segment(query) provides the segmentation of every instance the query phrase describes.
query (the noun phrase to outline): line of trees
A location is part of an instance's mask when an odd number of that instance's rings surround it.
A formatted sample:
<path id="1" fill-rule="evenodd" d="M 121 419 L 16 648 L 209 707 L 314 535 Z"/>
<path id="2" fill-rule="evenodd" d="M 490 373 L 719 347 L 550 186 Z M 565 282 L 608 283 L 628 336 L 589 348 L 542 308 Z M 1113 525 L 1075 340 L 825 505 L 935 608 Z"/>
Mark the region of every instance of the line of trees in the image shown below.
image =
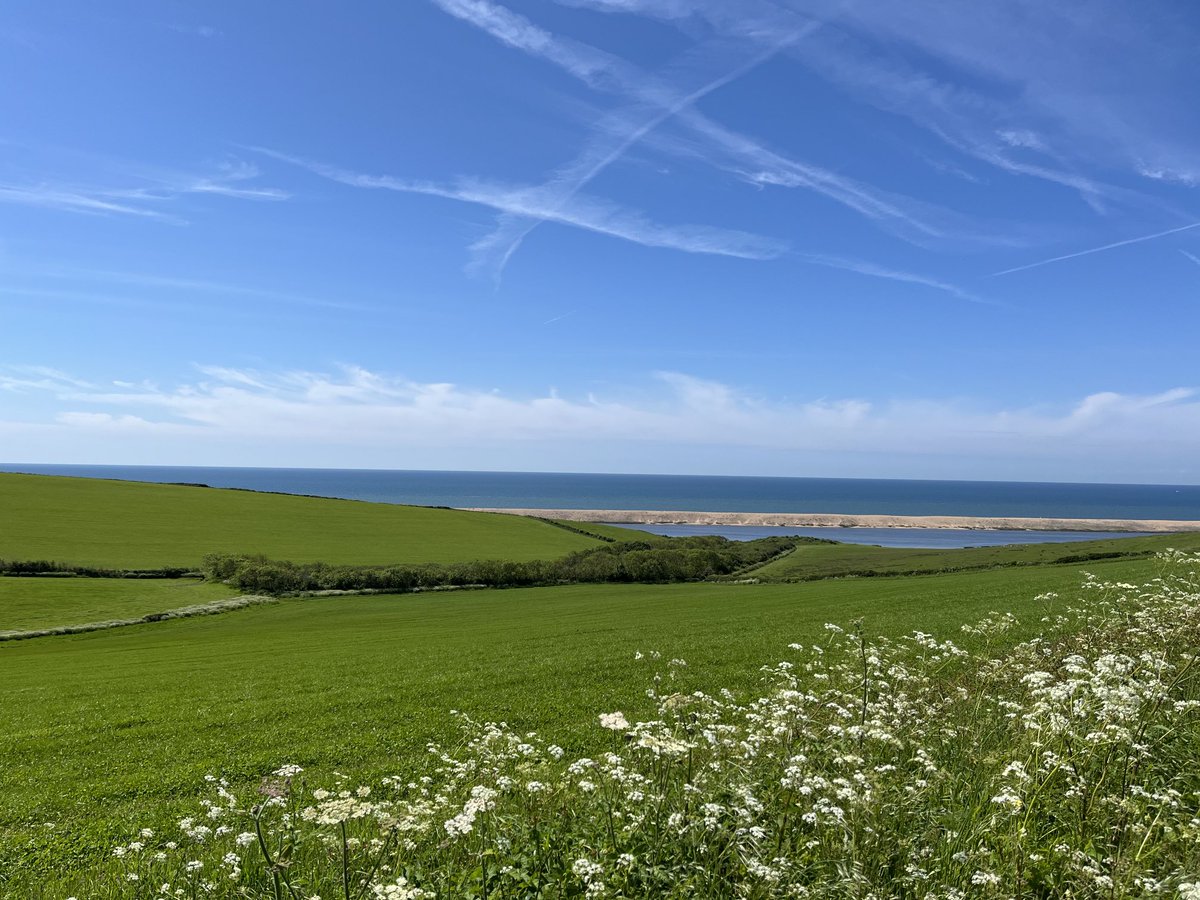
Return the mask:
<path id="1" fill-rule="evenodd" d="M 262 556 L 215 554 L 206 556 L 201 567 L 205 575 L 251 593 L 272 594 L 327 590 L 374 590 L 398 592 L 460 586 L 511 587 L 569 583 L 660 583 L 698 580 L 731 574 L 762 563 L 794 548 L 797 538 L 774 537 L 742 542 L 711 536 L 672 539 L 669 545 L 637 541 L 612 543 L 573 553 L 560 559 L 527 561 L 481 560 L 450 564 L 406 564 L 386 566 L 352 566 L 272 560 Z"/>

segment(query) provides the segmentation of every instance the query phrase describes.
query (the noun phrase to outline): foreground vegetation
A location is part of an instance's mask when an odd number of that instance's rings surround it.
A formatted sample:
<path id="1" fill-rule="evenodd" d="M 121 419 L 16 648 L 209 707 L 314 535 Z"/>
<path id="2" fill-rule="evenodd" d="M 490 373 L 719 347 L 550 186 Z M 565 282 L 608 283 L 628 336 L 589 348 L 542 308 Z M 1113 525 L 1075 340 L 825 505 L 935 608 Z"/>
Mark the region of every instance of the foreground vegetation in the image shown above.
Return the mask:
<path id="1" fill-rule="evenodd" d="M 0 473 L 0 556 L 10 560 L 48 560 L 111 568 L 197 567 L 205 553 L 259 554 L 302 561 L 372 565 L 500 559 L 520 561 L 551 558 L 597 545 L 600 539 L 532 518 L 452 510 L 174 485 Z"/>
<path id="2" fill-rule="evenodd" d="M 760 661 L 774 658 L 788 641 L 821 641 L 824 622 L 860 619 L 871 636 L 897 636 L 913 628 L 949 634 L 992 609 L 1010 610 L 1024 622 L 1003 637 L 1011 642 L 1027 636 L 1041 614 L 1040 592 L 1076 592 L 1084 567 L 1064 565 L 907 578 L 831 580 L 800 584 L 589 585 L 440 594 L 382 595 L 290 600 L 219 616 L 164 622 L 87 634 L 0 645 L 0 848 L 0 897 L 69 897 L 77 874 L 95 870 L 136 825 L 162 832 L 190 810 L 206 772 L 220 772 L 241 790 L 280 765 L 281 756 L 314 772 L 349 771 L 364 779 L 421 776 L 428 742 L 453 742 L 458 726 L 450 710 L 506 721 L 516 730 L 549 733 L 572 755 L 595 755 L 610 743 L 594 726 L 592 711 L 620 708 L 631 718 L 653 716 L 653 703 L 642 695 L 647 672 L 632 652 L 656 647 L 667 658 L 686 658 L 694 687 L 753 690 Z M 1135 581 L 1154 575 L 1154 560 L 1101 561 L 1089 567 L 1102 578 Z M 962 645 L 973 652 L 987 643 L 968 634 Z"/>
<path id="3" fill-rule="evenodd" d="M 367 784 L 330 772 L 315 776 L 294 762 L 275 768 L 251 789 L 210 774 L 208 795 L 192 814 L 163 829 L 145 828 L 115 846 L 108 871 L 88 878 L 86 890 L 103 897 L 200 896 L 260 898 L 655 897 L 1100 897 L 1200 896 L 1200 714 L 1200 558 L 1175 554 L 1168 575 L 1142 587 L 1087 579 L 1082 603 L 1065 607 L 1054 593 L 1038 596 L 1037 636 L 1013 645 L 1017 616 L 995 613 L 949 637 L 917 631 L 895 639 L 827 624 L 823 640 L 790 644 L 790 659 L 764 668 L 765 690 L 749 700 L 729 691 L 689 690 L 686 661 L 638 651 L 634 659 L 651 664 L 650 716 L 638 722 L 625 715 L 633 696 L 617 697 L 593 719 L 597 752 L 578 757 L 551 736 L 460 715 L 462 738 L 453 748 L 431 747 L 425 766 Z"/>
<path id="4" fill-rule="evenodd" d="M 929 824 L 934 796 L 977 803 L 999 753 L 1020 735 L 988 705 L 1010 685 L 987 659 L 1022 660 L 1021 643 L 1044 631 L 1040 647 L 1063 646 L 1089 632 L 1078 618 L 1045 622 L 1047 593 L 1075 596 L 1085 568 L 1112 582 L 1151 579 L 1159 565 L 1149 554 L 1165 545 L 1196 546 L 1197 536 L 950 551 L 895 550 L 824 543 L 731 544 L 713 539 L 678 541 L 611 527 L 188 487 L 0 477 L 0 630 L 51 631 L 59 635 L 0 643 L 0 898 L 164 897 L 150 877 L 171 881 L 170 897 L 230 896 L 275 897 L 275 878 L 250 844 L 225 846 L 266 789 L 294 811 L 327 802 L 341 770 L 373 789 L 352 802 L 364 815 L 347 823 L 347 880 L 341 883 L 340 825 L 287 838 L 276 806 L 267 806 L 262 824 L 272 860 L 284 846 L 295 883 L 324 897 L 482 896 L 544 895 L 657 894 L 666 880 L 680 892 L 765 896 L 796 879 L 774 856 L 793 857 L 849 886 L 843 896 L 870 897 L 864 877 L 882 883 L 883 807 L 925 822 L 923 834 L 971 848 L 984 818 Z M 889 772 L 849 760 L 875 747 L 831 757 L 808 752 L 816 778 L 868 776 L 878 809 L 842 804 L 847 820 L 772 856 L 764 848 L 794 838 L 797 821 L 733 822 L 737 786 L 784 776 L 715 744 L 689 748 L 744 780 L 681 781 L 680 760 L 636 746 L 641 739 L 694 741 L 704 716 L 753 744 L 751 695 L 774 703 L 776 682 L 763 694 L 758 665 L 791 641 L 837 654 L 822 624 L 857 620 L 867 647 L 888 665 L 868 676 L 870 716 L 904 668 L 909 696 L 937 697 L 977 770 L 941 764 L 939 794 L 905 800 Z M 432 741 L 459 759 L 482 734 L 481 754 L 518 740 L 535 748 L 544 794 L 453 780 L 427 752 Z M 412 588 L 398 573 L 420 572 L 421 586 L 551 584 L 498 591 L 236 599 L 265 568 L 297 589 Z M 431 816 L 413 838 L 411 869 L 375 855 L 366 832 L 417 798 L 426 783 Z M 624 835 L 609 752 L 619 753 L 625 771 L 661 779 L 661 815 Z M 967 657 L 952 653 L 928 672 L 902 650 L 913 627 L 951 637 L 993 609 L 1015 616 L 955 638 Z M 635 737 L 597 727 L 596 713 L 620 711 L 627 719 L 687 725 L 677 694 L 716 696 L 685 701 L 693 734 L 629 727 Z M 946 898 L 1015 889 L 1004 859 L 961 894 L 907 885 L 899 894 Z M 236 809 L 203 823 L 194 811 L 213 788 L 208 773 L 223 779 Z M 896 733 L 909 750 L 923 740 L 950 752 L 928 720 L 915 717 Z M 499 791 L 482 800 L 469 830 L 451 836 L 446 823 L 469 813 L 469 787 Z M 501 824 L 539 857 L 502 862 Z M 207 583 L 181 576 L 209 552 L 226 561 Z M 650 648 L 662 652 L 663 680 L 655 697 L 645 696 Z M 555 818 L 542 844 L 529 840 L 527 813 Z M 848 834 L 876 868 L 833 862 L 860 858 L 831 839 Z M 1169 894 L 1185 876 L 1166 872 L 1166 856 L 1154 857 L 1155 875 Z M 823 675 L 860 697 L 853 673 L 811 670 L 805 678 Z M 1060 884 L 1024 882 L 1024 895 L 1062 896 Z M 758 856 L 746 856 L 745 828 L 765 828 Z M 123 624 L 112 631 L 66 634 L 88 620 Z M 971 732 L 960 687 L 982 705 Z M 537 731 L 563 748 L 562 763 L 527 733 Z M 592 777 L 563 768 L 581 757 L 598 761 Z M 785 809 L 764 790 L 757 816 Z M 725 810 L 702 826 L 700 798 Z M 1091 817 L 1095 849 L 1112 820 Z M 683 814 L 693 831 L 671 831 L 670 812 Z M 251 556 L 266 551 L 295 562 L 277 565 Z M 284 761 L 307 773 L 269 776 Z M 1141 639 L 1106 627 L 1105 641 Z M 651 853 L 654 834 L 677 855 Z M 1185 793 L 1161 820 L 1196 801 Z M 400 836 L 371 832 L 395 852 Z M 831 694 L 804 714 L 820 720 Z M 470 722 L 505 721 L 495 732 Z"/>

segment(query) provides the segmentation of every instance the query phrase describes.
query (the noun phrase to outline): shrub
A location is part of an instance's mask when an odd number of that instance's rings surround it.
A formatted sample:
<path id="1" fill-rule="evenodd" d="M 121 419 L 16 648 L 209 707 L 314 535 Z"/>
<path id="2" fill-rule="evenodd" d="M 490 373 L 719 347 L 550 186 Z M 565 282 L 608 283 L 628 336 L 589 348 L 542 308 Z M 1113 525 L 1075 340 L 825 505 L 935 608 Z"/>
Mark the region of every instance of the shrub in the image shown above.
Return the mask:
<path id="1" fill-rule="evenodd" d="M 263 557 L 215 554 L 205 556 L 202 567 L 206 576 L 254 593 L 276 594 L 322 590 L 371 590 L 404 591 L 452 586 L 484 585 L 496 588 L 570 582 L 666 582 L 695 580 L 727 574 L 766 561 L 795 546 L 791 538 L 772 538 L 742 542 L 716 537 L 678 538 L 667 545 L 636 541 L 607 544 L 568 555 L 560 560 L 522 562 L 487 560 L 444 565 L 343 566 L 270 560 Z"/>

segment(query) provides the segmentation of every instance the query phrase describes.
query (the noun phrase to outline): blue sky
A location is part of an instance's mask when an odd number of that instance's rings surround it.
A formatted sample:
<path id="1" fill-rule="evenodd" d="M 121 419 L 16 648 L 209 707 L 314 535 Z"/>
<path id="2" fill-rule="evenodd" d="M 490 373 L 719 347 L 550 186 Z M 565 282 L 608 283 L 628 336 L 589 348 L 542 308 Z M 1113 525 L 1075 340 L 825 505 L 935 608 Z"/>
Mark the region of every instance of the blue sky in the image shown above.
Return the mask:
<path id="1" fill-rule="evenodd" d="M 1200 6 L 1100 0 L 870 3 L 847 0 L 406 0 L 388 3 L 14 2 L 0 26 L 0 458 L 7 462 L 337 466 L 1199 483 L 1200 187 Z"/>

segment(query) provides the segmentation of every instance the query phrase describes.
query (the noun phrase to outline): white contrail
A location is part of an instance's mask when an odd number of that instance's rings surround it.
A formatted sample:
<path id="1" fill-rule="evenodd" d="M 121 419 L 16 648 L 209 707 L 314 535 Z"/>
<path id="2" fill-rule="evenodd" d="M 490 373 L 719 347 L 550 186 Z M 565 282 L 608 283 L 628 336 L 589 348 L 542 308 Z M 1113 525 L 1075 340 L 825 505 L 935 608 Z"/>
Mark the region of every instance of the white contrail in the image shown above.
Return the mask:
<path id="1" fill-rule="evenodd" d="M 925 276 L 904 271 L 886 268 L 867 261 L 820 255 L 800 255 L 801 259 L 808 263 L 853 272 L 867 276 L 920 285 L 943 291 L 960 299 L 975 303 L 990 305 L 999 305 L 970 293 L 951 283 Z"/>
<path id="2" fill-rule="evenodd" d="M 1026 270 L 1056 262 L 1062 261 L 1154 239 L 1200 227 L 1200 222 L 1196 222 L 1161 232 L 1120 241 L 1097 247 L 1036 262 L 992 273 L 991 277 L 1004 275 Z"/>
<path id="3" fill-rule="evenodd" d="M 598 147 L 592 146 L 570 164 L 564 167 L 543 188 L 548 194 L 550 208 L 557 209 L 569 202 L 577 193 L 605 169 L 622 157 L 648 134 L 707 95 L 741 77 L 779 53 L 785 47 L 799 38 L 802 34 L 796 33 L 697 89 L 670 102 L 653 115 L 622 136 L 610 150 L 597 154 Z M 477 252 L 499 248 L 498 274 L 524 240 L 546 218 L 538 218 L 531 220 L 506 222 L 495 232 L 477 243 L 474 248 Z"/>

